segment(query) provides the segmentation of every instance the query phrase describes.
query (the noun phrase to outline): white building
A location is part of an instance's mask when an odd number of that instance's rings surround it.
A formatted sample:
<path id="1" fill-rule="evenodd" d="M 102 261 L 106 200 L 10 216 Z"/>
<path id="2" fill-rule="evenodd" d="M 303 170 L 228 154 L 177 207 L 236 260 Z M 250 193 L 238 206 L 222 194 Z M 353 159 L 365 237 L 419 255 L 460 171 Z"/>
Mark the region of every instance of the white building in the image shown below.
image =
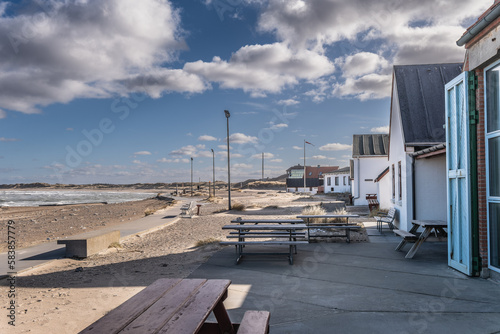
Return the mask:
<path id="1" fill-rule="evenodd" d="M 324 193 L 351 193 L 350 167 L 344 167 L 336 171 L 324 174 Z"/>
<path id="2" fill-rule="evenodd" d="M 380 200 L 385 203 L 389 200 L 390 204 L 395 207 L 398 212 L 395 224 L 398 228 L 407 231 L 411 229 L 411 221 L 431 219 L 447 221 L 446 200 L 446 167 L 445 128 L 444 84 L 460 73 L 462 64 L 435 64 L 433 65 L 416 65 L 394 66 L 393 77 L 389 141 L 389 151 L 388 172 L 379 181 L 384 198 Z"/>
<path id="3" fill-rule="evenodd" d="M 379 198 L 378 191 L 378 186 L 374 181 L 382 171 L 387 168 L 387 152 L 389 139 L 389 135 L 385 134 L 366 134 L 364 135 L 353 135 L 353 151 L 350 169 L 351 173 L 351 189 L 354 205 L 368 205 L 366 198 L 366 194 L 376 194 Z"/>

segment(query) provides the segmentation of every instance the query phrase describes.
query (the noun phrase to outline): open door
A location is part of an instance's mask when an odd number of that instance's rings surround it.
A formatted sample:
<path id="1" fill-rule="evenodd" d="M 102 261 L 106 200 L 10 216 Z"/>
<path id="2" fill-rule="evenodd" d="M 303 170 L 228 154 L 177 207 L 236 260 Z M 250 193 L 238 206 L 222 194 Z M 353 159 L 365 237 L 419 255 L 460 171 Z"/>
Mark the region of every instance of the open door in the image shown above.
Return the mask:
<path id="1" fill-rule="evenodd" d="M 468 275 L 472 275 L 472 240 L 471 217 L 470 168 L 469 137 L 469 120 L 468 105 L 467 72 L 464 72 L 448 83 L 445 87 L 446 117 L 446 139 L 447 151 L 446 155 L 447 169 L 448 245 L 448 265 Z"/>

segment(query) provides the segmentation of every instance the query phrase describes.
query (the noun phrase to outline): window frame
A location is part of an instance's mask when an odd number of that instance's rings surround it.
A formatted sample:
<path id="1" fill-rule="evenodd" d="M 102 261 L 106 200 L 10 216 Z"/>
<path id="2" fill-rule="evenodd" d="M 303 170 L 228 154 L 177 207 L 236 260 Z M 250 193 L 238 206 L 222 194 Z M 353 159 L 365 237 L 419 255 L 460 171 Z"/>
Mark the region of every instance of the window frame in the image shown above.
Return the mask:
<path id="1" fill-rule="evenodd" d="M 401 161 L 398 161 L 398 197 L 399 201 L 402 201 L 402 165 Z"/>
<path id="2" fill-rule="evenodd" d="M 488 132 L 488 95 L 487 72 L 496 68 L 500 68 L 500 60 L 498 60 L 493 63 L 485 68 L 484 67 L 483 74 L 484 92 L 483 96 L 484 106 L 484 123 L 485 159 L 486 181 L 486 202 L 487 232 L 488 254 L 488 268 L 494 271 L 500 273 L 500 263 L 494 266 L 491 262 L 491 241 L 492 243 L 491 236 L 492 231 L 490 219 L 491 215 L 490 208 L 490 204 L 500 204 L 500 196 L 490 196 L 490 189 L 490 149 L 489 145 L 490 139 L 496 138 L 500 138 L 500 129 Z M 498 83 L 497 87 L 500 96 L 500 83 Z M 500 244 L 500 239 L 496 241 Z M 499 107 L 498 113 L 500 113 L 500 109 Z M 496 246 L 500 248 L 500 245 Z"/>

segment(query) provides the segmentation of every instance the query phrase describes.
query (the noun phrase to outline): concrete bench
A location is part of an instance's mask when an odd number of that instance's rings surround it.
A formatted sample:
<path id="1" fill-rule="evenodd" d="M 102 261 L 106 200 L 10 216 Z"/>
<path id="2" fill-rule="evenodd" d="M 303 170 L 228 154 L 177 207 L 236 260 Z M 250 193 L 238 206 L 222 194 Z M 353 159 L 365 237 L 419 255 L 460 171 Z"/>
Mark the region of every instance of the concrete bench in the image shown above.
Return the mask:
<path id="1" fill-rule="evenodd" d="M 269 333 L 269 325 L 270 313 L 266 311 L 246 311 L 242 320 L 237 329 L 237 334 L 265 334 Z"/>
<path id="2" fill-rule="evenodd" d="M 91 255 L 95 254 L 108 248 L 112 243 L 119 242 L 120 238 L 120 231 L 116 230 L 107 232 L 97 231 L 91 232 L 66 239 L 58 240 L 57 243 L 66 245 L 66 250 L 65 257 L 74 257 L 85 258 Z"/>

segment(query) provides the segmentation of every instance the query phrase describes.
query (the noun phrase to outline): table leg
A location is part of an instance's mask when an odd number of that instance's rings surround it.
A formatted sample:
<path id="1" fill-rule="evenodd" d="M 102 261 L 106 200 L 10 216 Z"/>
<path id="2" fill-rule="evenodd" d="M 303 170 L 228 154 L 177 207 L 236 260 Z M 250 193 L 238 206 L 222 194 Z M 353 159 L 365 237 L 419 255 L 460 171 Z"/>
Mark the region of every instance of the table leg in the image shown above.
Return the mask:
<path id="1" fill-rule="evenodd" d="M 407 241 L 403 238 L 403 239 L 398 245 L 395 250 L 398 251 L 400 250 L 406 245 Z M 409 232 L 413 234 L 415 234 L 419 227 L 419 225 L 413 225 L 410 231 Z"/>
<path id="2" fill-rule="evenodd" d="M 418 239 L 412 247 L 408 252 L 405 258 L 412 259 L 415 254 L 419 248 L 431 233 L 433 228 L 431 227 L 426 227 Z"/>
<path id="3" fill-rule="evenodd" d="M 223 302 L 223 297 L 216 305 L 213 310 L 215 316 L 217 320 L 221 333 L 225 333 L 232 334 L 236 333 L 228 315 L 224 305 Z"/>

